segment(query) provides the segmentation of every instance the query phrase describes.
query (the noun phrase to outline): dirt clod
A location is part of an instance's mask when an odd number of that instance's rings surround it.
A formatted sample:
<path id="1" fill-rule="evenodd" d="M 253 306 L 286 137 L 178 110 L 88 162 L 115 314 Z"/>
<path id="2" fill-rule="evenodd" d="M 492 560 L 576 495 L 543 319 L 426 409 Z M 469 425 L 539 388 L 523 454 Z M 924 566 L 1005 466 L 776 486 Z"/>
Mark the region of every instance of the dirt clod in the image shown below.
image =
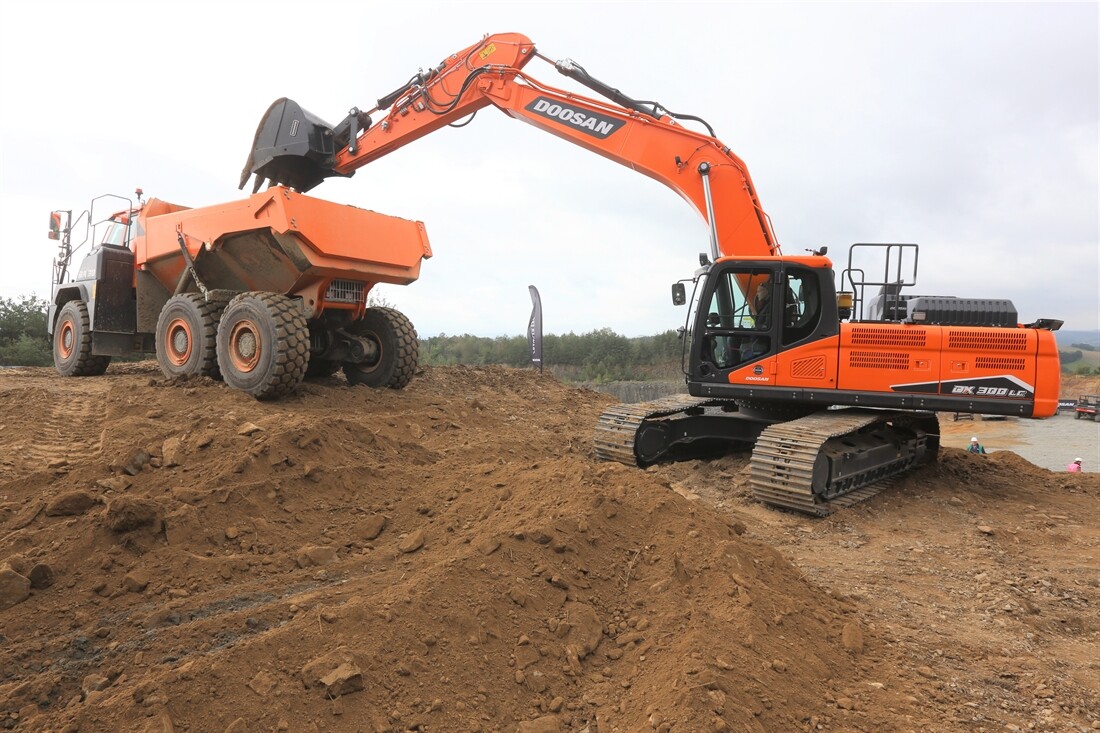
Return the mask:
<path id="1" fill-rule="evenodd" d="M 862 653 L 864 650 L 864 640 L 862 627 L 858 620 L 852 620 L 845 624 L 843 628 L 841 637 L 844 648 L 850 652 L 857 653 Z"/>
<path id="2" fill-rule="evenodd" d="M 21 603 L 30 597 L 31 581 L 27 578 L 8 567 L 0 567 L 0 610 L 6 609 Z"/>
<path id="3" fill-rule="evenodd" d="M 122 496 L 111 501 L 108 505 L 106 515 L 106 523 L 109 529 L 117 533 L 126 532 L 146 527 L 152 527 L 159 530 L 160 524 L 160 510 L 159 505 L 155 500 L 126 496 Z"/>
<path id="4" fill-rule="evenodd" d="M 75 490 L 66 492 L 55 497 L 48 502 L 45 509 L 46 516 L 74 516 L 83 514 L 98 503 L 99 499 L 89 491 L 83 490 Z"/>
<path id="5" fill-rule="evenodd" d="M 54 570 L 50 565 L 43 563 L 36 563 L 30 570 L 28 577 L 32 588 L 38 590 L 48 588 L 54 584 L 56 577 Z"/>

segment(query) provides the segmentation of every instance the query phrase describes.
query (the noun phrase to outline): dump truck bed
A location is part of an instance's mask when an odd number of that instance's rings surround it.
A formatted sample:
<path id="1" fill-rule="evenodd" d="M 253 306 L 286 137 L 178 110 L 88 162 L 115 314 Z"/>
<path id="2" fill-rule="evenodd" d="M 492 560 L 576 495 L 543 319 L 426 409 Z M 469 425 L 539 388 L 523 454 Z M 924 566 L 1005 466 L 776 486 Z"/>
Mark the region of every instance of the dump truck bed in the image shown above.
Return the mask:
<path id="1" fill-rule="evenodd" d="M 168 292 L 174 292 L 188 265 L 180 243 L 181 239 L 205 288 L 235 291 L 263 290 L 302 296 L 304 304 L 319 312 L 324 306 L 326 290 L 336 280 L 346 302 L 353 294 L 358 302 L 375 283 L 408 284 L 418 279 L 421 261 L 432 254 L 423 223 L 309 197 L 283 187 L 273 187 L 242 200 L 199 208 L 187 208 L 154 199 L 150 200 L 139 215 L 140 226 L 134 239 L 136 270 L 152 275 Z"/>

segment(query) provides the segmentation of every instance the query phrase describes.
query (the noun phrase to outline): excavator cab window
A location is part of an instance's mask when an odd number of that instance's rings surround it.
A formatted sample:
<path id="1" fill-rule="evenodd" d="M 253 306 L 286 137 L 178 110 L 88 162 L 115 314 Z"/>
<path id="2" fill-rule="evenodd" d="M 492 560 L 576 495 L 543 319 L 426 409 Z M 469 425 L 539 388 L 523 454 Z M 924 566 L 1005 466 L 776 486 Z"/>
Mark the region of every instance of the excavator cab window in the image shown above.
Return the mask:
<path id="1" fill-rule="evenodd" d="M 734 267 L 716 274 L 714 288 L 711 294 L 705 319 L 703 344 L 704 358 L 719 369 L 729 369 L 759 358 L 772 352 L 773 341 L 771 327 L 774 320 L 771 306 L 774 292 L 775 274 L 770 268 Z"/>
<path id="2" fill-rule="evenodd" d="M 724 329 L 759 330 L 766 329 L 769 316 L 769 308 L 772 274 L 769 270 L 729 269 L 720 274 L 711 297 L 707 319 L 708 326 Z"/>
<path id="3" fill-rule="evenodd" d="M 822 308 L 818 273 L 808 268 L 790 267 L 785 272 L 783 323 L 781 341 L 782 345 L 787 346 L 798 342 L 814 333 L 820 320 Z"/>

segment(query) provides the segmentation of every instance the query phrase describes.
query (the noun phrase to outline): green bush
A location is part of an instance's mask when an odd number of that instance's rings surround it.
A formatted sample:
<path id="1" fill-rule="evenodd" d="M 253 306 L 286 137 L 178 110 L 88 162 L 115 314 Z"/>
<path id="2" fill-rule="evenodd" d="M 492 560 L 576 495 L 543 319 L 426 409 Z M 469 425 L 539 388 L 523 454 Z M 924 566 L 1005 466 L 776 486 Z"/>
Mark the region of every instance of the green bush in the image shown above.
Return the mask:
<path id="1" fill-rule="evenodd" d="M 0 366 L 40 366 L 52 364 L 51 344 L 46 328 L 47 322 L 48 302 L 36 296 L 32 295 L 15 298 L 0 298 Z"/>

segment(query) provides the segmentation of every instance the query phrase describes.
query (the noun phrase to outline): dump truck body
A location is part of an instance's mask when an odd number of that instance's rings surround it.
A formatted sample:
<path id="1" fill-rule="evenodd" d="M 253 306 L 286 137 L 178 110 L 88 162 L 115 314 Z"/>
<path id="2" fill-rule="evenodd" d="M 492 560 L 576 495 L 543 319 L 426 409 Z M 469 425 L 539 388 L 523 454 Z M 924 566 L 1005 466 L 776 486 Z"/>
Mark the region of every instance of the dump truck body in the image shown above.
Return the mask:
<path id="1" fill-rule="evenodd" d="M 179 239 L 180 235 L 200 281 L 209 289 L 235 291 L 270 291 L 301 297 L 303 312 L 310 318 L 321 314 L 327 307 L 351 308 L 365 304 L 367 291 L 377 283 L 406 285 L 418 279 L 422 259 L 432 254 L 423 224 L 310 197 L 282 187 L 274 187 L 239 201 L 189 210 L 152 199 L 138 215 L 139 228 L 134 240 L 136 271 L 149 273 L 166 292 L 174 292 L 188 267 Z M 337 288 L 328 289 L 335 280 Z"/>
<path id="2" fill-rule="evenodd" d="M 64 376 L 102 374 L 112 357 L 155 352 L 166 376 L 219 376 L 260 398 L 284 395 L 308 372 L 328 374 L 343 366 L 350 380 L 390 387 L 404 387 L 415 368 L 417 346 L 409 320 L 393 309 L 367 309 L 367 296 L 377 283 L 407 285 L 419 278 L 421 262 L 432 254 L 423 223 L 317 199 L 277 186 L 238 201 L 192 209 L 153 198 L 107 218 L 108 231 L 69 278 L 71 221 L 62 239 L 57 211 L 51 219 L 51 236 L 62 240 L 48 324 L 54 341 L 55 364 Z M 236 313 L 234 302 L 243 310 L 220 352 L 216 344 L 223 312 Z M 254 384 L 244 376 L 279 372 L 284 361 L 277 352 L 286 349 L 294 351 L 290 372 Z M 286 343 L 265 343 L 289 330 L 301 333 Z"/>

